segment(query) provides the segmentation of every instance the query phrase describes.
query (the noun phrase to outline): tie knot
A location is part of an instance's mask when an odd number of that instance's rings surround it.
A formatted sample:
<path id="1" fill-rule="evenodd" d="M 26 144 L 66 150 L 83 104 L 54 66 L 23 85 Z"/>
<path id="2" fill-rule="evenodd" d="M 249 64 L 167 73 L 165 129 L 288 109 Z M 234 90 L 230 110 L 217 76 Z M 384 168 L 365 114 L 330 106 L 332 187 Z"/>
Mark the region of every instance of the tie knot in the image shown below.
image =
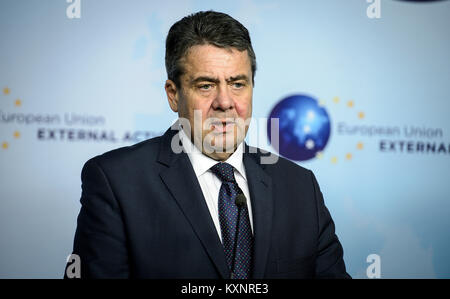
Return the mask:
<path id="1" fill-rule="evenodd" d="M 222 181 L 225 182 L 235 182 L 235 180 L 233 166 L 227 163 L 218 163 L 211 167 L 212 172 Z"/>

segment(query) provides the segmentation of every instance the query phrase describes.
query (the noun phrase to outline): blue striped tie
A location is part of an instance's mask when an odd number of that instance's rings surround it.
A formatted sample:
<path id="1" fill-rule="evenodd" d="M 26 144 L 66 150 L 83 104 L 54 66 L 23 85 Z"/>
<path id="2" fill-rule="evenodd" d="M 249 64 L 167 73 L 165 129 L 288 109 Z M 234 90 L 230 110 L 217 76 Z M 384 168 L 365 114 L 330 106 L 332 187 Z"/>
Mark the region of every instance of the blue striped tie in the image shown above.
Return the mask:
<path id="1" fill-rule="evenodd" d="M 252 260 L 253 237 L 251 229 L 247 204 L 240 208 L 240 212 L 235 202 L 237 195 L 242 192 L 237 183 L 234 176 L 234 169 L 229 163 L 218 163 L 211 168 L 212 172 L 223 182 L 220 189 L 218 205 L 219 209 L 219 217 L 223 244 L 229 268 L 231 272 L 231 278 L 242 279 L 247 279 L 250 275 Z M 239 217 L 239 225 L 236 224 Z"/>

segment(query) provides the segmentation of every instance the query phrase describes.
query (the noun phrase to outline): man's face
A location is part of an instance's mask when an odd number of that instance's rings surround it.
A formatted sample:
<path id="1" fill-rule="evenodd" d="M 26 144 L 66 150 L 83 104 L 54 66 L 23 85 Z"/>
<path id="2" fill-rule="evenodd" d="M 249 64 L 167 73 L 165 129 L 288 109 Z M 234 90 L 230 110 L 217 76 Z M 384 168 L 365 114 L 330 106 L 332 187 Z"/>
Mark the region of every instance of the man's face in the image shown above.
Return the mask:
<path id="1" fill-rule="evenodd" d="M 244 139 L 248 129 L 248 121 L 251 117 L 252 107 L 252 98 L 253 90 L 251 64 L 247 51 L 240 51 L 234 48 L 227 49 L 209 45 L 198 45 L 190 48 L 182 61 L 185 72 L 180 78 L 181 88 L 177 89 L 173 81 L 167 79 L 165 88 L 172 111 L 178 112 L 180 118 L 189 120 L 191 130 L 190 135 L 193 142 L 205 154 L 216 160 L 226 160 L 236 148 Z"/>

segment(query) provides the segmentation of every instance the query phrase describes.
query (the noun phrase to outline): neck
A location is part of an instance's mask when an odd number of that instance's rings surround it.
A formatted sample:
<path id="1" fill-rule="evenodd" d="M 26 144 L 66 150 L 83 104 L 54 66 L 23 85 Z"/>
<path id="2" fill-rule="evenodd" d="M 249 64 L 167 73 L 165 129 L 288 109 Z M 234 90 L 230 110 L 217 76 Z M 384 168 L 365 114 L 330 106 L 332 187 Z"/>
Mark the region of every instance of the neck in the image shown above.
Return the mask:
<path id="1" fill-rule="evenodd" d="M 202 151 L 203 154 L 215 160 L 220 161 L 225 161 L 233 154 L 236 149 L 235 147 L 233 151 L 234 152 L 216 152 L 208 153 L 204 151 Z"/>

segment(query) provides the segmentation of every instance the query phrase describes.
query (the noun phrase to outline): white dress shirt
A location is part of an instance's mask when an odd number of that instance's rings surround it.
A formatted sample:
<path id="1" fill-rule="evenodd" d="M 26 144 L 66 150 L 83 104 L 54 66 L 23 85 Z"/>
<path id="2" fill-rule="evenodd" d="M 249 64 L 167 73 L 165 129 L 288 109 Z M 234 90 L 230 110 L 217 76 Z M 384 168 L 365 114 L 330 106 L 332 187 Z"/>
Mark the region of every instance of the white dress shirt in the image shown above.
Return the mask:
<path id="1" fill-rule="evenodd" d="M 218 209 L 218 199 L 222 181 L 209 169 L 219 162 L 205 155 L 195 146 L 182 129 L 180 129 L 178 133 L 184 149 L 188 156 L 192 165 L 200 185 L 210 213 L 220 239 L 222 241 Z M 251 203 L 245 169 L 243 162 L 243 142 L 241 142 L 235 151 L 225 162 L 233 166 L 234 168 L 234 174 L 239 187 L 240 187 L 247 199 L 247 205 L 249 213 L 250 223 L 253 232 L 253 224 Z"/>

